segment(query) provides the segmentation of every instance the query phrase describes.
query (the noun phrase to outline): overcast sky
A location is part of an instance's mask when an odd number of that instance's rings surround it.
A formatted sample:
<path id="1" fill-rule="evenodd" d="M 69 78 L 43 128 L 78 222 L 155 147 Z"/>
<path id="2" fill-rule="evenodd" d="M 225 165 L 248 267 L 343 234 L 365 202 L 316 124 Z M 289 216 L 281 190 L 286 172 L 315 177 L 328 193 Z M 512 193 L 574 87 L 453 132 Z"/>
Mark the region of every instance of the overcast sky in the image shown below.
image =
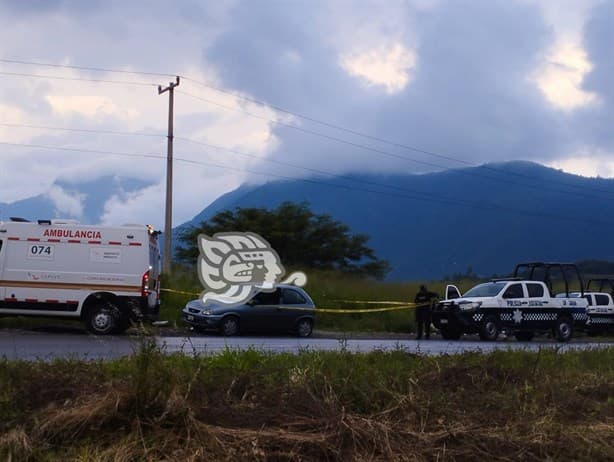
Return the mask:
<path id="1" fill-rule="evenodd" d="M 175 94 L 175 186 L 174 225 L 190 219 L 215 198 L 245 182 L 304 176 L 314 173 L 288 164 L 329 172 L 419 172 L 516 159 L 529 160 L 587 176 L 614 177 L 614 0 L 376 0 L 125 1 L 0 0 L 0 162 L 0 203 L 47 193 L 60 210 L 78 211 L 83 197 L 53 185 L 57 181 L 76 184 L 108 175 L 135 177 L 151 185 L 136 194 L 109 199 L 103 219 L 106 223 L 147 222 L 163 228 L 168 96 L 157 94 L 156 84 L 168 85 L 172 75 L 185 76 Z M 169 74 L 164 76 L 108 72 L 12 63 L 8 60 Z M 401 145 L 425 150 L 450 159 L 410 151 Z M 343 127 L 371 138 L 336 129 L 330 125 Z"/>

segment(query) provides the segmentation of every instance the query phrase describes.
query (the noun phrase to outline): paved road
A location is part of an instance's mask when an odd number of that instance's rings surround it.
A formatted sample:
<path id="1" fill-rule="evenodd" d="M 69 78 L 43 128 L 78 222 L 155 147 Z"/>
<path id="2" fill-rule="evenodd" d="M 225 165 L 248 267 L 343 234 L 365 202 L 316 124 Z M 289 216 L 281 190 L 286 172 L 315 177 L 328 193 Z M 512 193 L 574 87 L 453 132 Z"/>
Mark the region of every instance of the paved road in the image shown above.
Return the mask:
<path id="1" fill-rule="evenodd" d="M 247 349 L 252 348 L 264 351 L 297 353 L 302 350 L 345 350 L 355 352 L 366 352 L 378 349 L 392 350 L 400 348 L 406 351 L 432 355 L 460 353 L 470 351 L 481 351 L 486 352 L 498 349 L 518 349 L 537 350 L 541 348 L 579 349 L 600 348 L 614 345 L 614 343 L 602 342 L 574 341 L 568 344 L 562 344 L 544 339 L 538 341 L 523 343 L 511 339 L 497 342 L 483 342 L 469 339 L 453 342 L 441 340 L 418 341 L 410 339 L 348 339 L 318 338 L 302 339 L 291 337 L 246 337 L 226 338 L 218 336 L 195 336 L 191 337 L 156 337 L 157 343 L 167 352 L 183 352 L 189 354 L 214 354 L 227 348 L 234 349 Z M 56 358 L 109 359 L 130 355 L 138 350 L 139 338 L 132 336 L 104 337 L 91 336 L 81 330 L 52 332 L 28 331 L 8 329 L 0 331 L 0 355 L 12 359 L 23 359 L 28 360 L 41 359 L 48 360 Z"/>

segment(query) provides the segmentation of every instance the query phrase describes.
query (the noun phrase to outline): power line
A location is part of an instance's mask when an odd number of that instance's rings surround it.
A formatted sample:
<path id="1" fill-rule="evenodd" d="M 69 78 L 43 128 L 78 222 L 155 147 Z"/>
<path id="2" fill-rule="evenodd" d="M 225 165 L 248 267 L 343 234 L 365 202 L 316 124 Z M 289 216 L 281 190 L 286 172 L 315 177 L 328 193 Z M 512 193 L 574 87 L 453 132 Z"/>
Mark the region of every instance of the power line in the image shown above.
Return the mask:
<path id="1" fill-rule="evenodd" d="M 215 85 L 197 80 L 186 76 L 181 76 L 184 80 L 189 81 L 223 94 L 229 95 L 244 101 L 263 106 L 269 107 L 279 112 L 287 114 L 313 123 L 367 139 L 371 140 L 445 160 L 457 162 L 470 167 L 477 167 L 474 163 L 458 158 L 394 141 L 372 135 L 308 116 L 298 112 L 289 110 L 279 106 L 268 103 L 262 100 L 241 94 L 235 91 L 227 90 Z M 483 164 L 480 168 L 503 174 L 533 180 L 540 180 L 537 177 L 521 173 L 504 170 Z M 564 182 L 557 181 L 556 183 L 572 188 L 585 189 L 584 187 Z M 613 192 L 599 188 L 590 188 L 594 190 L 610 194 L 614 194 Z M 241 111 L 247 113 L 241 109 L 226 107 L 229 109 Z M 218 104 L 214 102 L 206 101 L 212 104 Z M 441 168 L 450 169 L 447 167 L 439 166 Z M 252 113 L 247 115 L 254 116 Z"/>
<path id="2" fill-rule="evenodd" d="M 166 77 L 175 77 L 174 74 L 151 72 L 122 70 L 97 67 L 90 67 L 73 65 L 35 62 L 22 60 L 8 59 L 0 59 L 0 62 L 14 64 L 30 65 L 35 66 L 70 69 L 77 70 L 82 70 L 99 72 L 116 73 L 139 75 L 157 76 Z"/>
<path id="3" fill-rule="evenodd" d="M 349 175 L 341 175 L 319 169 L 311 168 L 287 162 L 262 157 L 236 150 L 184 137 L 176 136 L 176 139 L 200 145 L 209 148 L 217 150 L 221 150 L 245 157 L 302 170 L 319 175 L 322 175 L 358 183 L 381 187 L 426 196 L 436 197 L 451 204 L 475 206 L 490 206 L 490 204 L 447 198 L 444 196 L 431 194 L 409 188 L 405 188 L 393 185 L 356 178 Z M 0 123 L 1 126 L 53 130 L 74 132 L 97 133 L 103 134 L 143 136 L 150 137 L 165 137 L 165 135 L 149 133 L 139 133 L 118 131 L 83 129 L 34 125 L 22 124 Z M 81 149 L 73 148 L 53 148 L 74 152 L 81 152 Z M 113 154 L 109 151 L 93 151 L 94 153 Z M 27 146 L 35 148 L 43 147 L 42 145 L 28 144 Z"/>
<path id="4" fill-rule="evenodd" d="M 218 86 L 185 76 L 181 75 L 183 79 L 224 94 L 230 95 L 241 100 L 272 108 L 280 112 L 317 124 L 375 141 L 442 159 L 460 163 L 467 166 L 476 167 L 473 163 L 461 159 L 378 137 L 302 114 L 255 98 L 240 94 L 234 91 L 226 90 Z M 112 73 L 173 77 L 175 74 L 154 72 L 132 71 L 109 68 L 47 63 L 12 59 L 0 59 L 0 62 L 16 64 Z M 240 111 L 250 116 L 255 117 L 310 134 L 327 138 L 332 141 L 340 142 L 383 154 L 380 150 L 309 130 L 289 124 L 259 116 L 238 108 L 229 107 L 185 92 L 180 92 L 187 95 L 224 108 L 229 110 Z M 0 72 L 0 74 L 22 76 L 41 77 L 64 80 L 77 80 L 110 83 L 120 83 L 136 85 L 157 85 L 140 82 L 129 82 L 98 79 L 88 79 L 51 76 L 40 76 L 36 74 L 24 74 Z M 576 193 L 523 183 L 512 182 L 467 171 L 459 170 L 465 174 L 487 178 L 512 184 L 517 184 L 540 190 L 549 189 L 570 194 L 576 194 L 585 197 L 595 197 L 580 193 Z M 483 164 L 480 168 L 500 174 L 533 180 L 540 180 L 536 176 L 501 169 Z M 446 170 L 450 170 L 450 167 L 387 153 L 389 155 L 427 166 Z M 559 181 L 550 181 L 566 187 L 587 191 L 586 187 Z M 614 194 L 614 192 L 599 188 L 592 187 L 588 190 L 610 194 Z"/>
<path id="5" fill-rule="evenodd" d="M 163 134 L 130 132 L 111 130 L 90 129 L 74 128 L 50 126 L 39 125 L 21 124 L 8 123 L 0 122 L 0 126 L 15 128 L 21 128 L 36 129 L 56 131 L 79 132 L 85 133 L 104 134 L 131 136 L 156 137 L 167 137 Z"/>
<path id="6" fill-rule="evenodd" d="M 233 149 L 220 146 L 188 138 L 175 136 L 177 140 L 185 141 L 213 149 L 227 152 L 241 156 L 271 163 L 279 165 L 291 167 L 319 175 L 323 175 L 348 181 L 387 188 L 421 195 L 428 197 L 436 197 L 443 201 L 447 201 L 452 204 L 463 205 L 474 205 L 477 207 L 487 206 L 488 207 L 492 206 L 497 207 L 493 204 L 474 202 L 460 199 L 448 198 L 443 196 L 407 188 L 356 178 L 349 175 L 342 175 L 319 169 L 311 168 L 283 161 L 266 158 L 262 158 L 258 156 Z"/>
<path id="7" fill-rule="evenodd" d="M 547 212 L 535 212 L 507 207 L 496 204 L 481 205 L 477 204 L 462 203 L 458 201 L 433 197 L 418 197 L 406 194 L 362 188 L 339 184 L 326 182 L 314 179 L 300 178 L 236 167 L 197 160 L 175 157 L 176 161 L 187 163 L 264 176 L 274 178 L 307 183 L 347 190 L 364 192 L 419 201 L 423 201 L 451 205 L 459 205 L 470 208 L 479 208 L 486 211 L 505 211 L 516 214 L 564 221 L 569 222 L 569 215 L 560 215 Z M 35 144 L 0 142 L 0 145 L 29 148 L 109 155 L 128 157 L 151 158 L 165 160 L 166 156 L 158 154 L 140 154 L 111 151 L 61 147 Z M 614 222 L 577 217 L 581 224 L 588 224 L 614 226 Z"/>
<path id="8" fill-rule="evenodd" d="M 6 142 L 0 141 L 0 145 L 40 149 L 51 150 L 55 150 L 78 153 L 99 154 L 119 156 L 138 158 L 161 158 L 166 159 L 166 156 L 162 156 L 157 154 L 140 154 L 102 150 L 98 150 L 82 148 L 74 148 L 54 146 L 37 144 L 17 143 Z"/>
<path id="9" fill-rule="evenodd" d="M 54 76 L 37 74 L 25 73 L 18 73 L 12 72 L 0 71 L 0 75 L 40 78 L 56 80 L 73 81 L 80 81 L 101 83 L 122 84 L 142 86 L 152 86 L 157 87 L 157 84 L 151 83 L 131 81 L 122 81 L 102 79 L 95 79 L 76 77 Z"/>
<path id="10" fill-rule="evenodd" d="M 179 75 L 183 79 L 224 94 L 230 95 L 241 100 L 260 105 L 269 107 L 283 113 L 320 125 L 371 140 L 445 160 L 455 162 L 472 167 L 477 167 L 472 163 L 454 156 L 446 155 L 372 135 L 313 117 L 272 104 L 262 100 L 241 94 L 235 91 L 227 90 L 211 83 L 204 82 L 184 75 Z M 48 63 L 13 59 L 0 59 L 0 61 L 5 63 L 89 71 L 167 77 L 174 77 L 175 74 L 157 72 L 131 71 L 120 69 Z M 539 180 L 536 176 L 501 169 L 487 165 L 482 165 L 481 169 L 492 171 L 500 174 L 533 180 Z M 560 181 L 553 182 L 567 187 L 586 191 L 585 187 Z M 448 166 L 426 163 L 422 163 L 423 165 L 450 170 Z M 594 187 L 588 189 L 598 192 L 614 194 L 612 191 Z M 225 107 L 231 110 L 241 110 L 236 108 Z M 298 128 L 292 125 L 285 125 L 296 129 Z M 107 83 L 121 83 L 114 81 L 110 81 Z M 211 104 L 220 104 L 205 100 Z M 251 116 L 256 115 L 242 111 Z M 28 76 L 37 76 L 32 73 Z M 104 80 L 91 80 L 95 82 Z M 143 85 L 149 84 L 137 83 Z M 277 124 L 282 124 L 276 121 Z"/>
<path id="11" fill-rule="evenodd" d="M 229 106 L 183 91 L 177 90 L 177 92 L 191 97 L 220 107 L 229 110 L 238 111 L 250 116 L 314 136 L 323 138 L 343 144 L 382 155 L 444 170 L 453 170 L 464 175 L 482 178 L 514 185 L 518 185 L 537 190 L 541 192 L 544 190 L 548 190 L 590 198 L 597 197 L 585 193 L 553 188 L 546 185 L 533 185 L 512 180 L 485 175 L 475 171 L 463 169 L 453 169 L 447 166 L 417 159 L 402 155 L 393 153 L 377 148 L 357 143 L 330 135 L 272 119 L 252 113 L 243 109 Z M 614 194 L 612 191 L 603 190 L 603 192 Z M 495 170 L 499 173 L 504 173 L 504 171 Z"/>

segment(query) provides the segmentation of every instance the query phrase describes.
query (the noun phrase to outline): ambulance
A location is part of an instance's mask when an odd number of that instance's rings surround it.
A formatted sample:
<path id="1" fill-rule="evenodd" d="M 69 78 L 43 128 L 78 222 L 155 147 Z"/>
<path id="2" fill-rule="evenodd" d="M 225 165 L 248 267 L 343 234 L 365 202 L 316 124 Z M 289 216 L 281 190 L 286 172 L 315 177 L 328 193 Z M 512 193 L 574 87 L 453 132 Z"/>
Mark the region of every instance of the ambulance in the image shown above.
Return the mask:
<path id="1" fill-rule="evenodd" d="M 93 334 L 104 335 L 123 332 L 135 321 L 148 317 L 155 317 L 159 313 L 160 271 L 160 255 L 157 238 L 159 233 L 149 226 L 132 224 L 115 227 L 84 225 L 72 220 L 40 220 L 33 222 L 18 218 L 11 218 L 9 222 L 0 222 L 0 316 L 9 315 L 56 317 L 80 319 Z"/>

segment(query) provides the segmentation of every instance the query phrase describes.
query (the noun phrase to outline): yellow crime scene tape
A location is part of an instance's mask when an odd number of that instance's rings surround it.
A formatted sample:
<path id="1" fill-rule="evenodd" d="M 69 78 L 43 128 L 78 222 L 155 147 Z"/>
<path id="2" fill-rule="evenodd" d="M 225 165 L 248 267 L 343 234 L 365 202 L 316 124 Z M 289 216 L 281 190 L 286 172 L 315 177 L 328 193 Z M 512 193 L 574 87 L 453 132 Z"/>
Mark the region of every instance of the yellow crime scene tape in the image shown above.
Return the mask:
<path id="1" fill-rule="evenodd" d="M 358 308 L 354 309 L 344 308 L 317 308 L 313 309 L 309 308 L 301 308 L 289 306 L 279 306 L 280 309 L 292 310 L 309 311 L 319 313 L 343 313 L 347 314 L 358 313 L 371 313 L 412 309 L 431 306 L 431 304 L 423 304 L 407 303 L 396 301 L 376 301 L 336 300 L 336 302 L 345 303 L 376 304 L 393 304 L 399 306 L 392 306 L 372 308 Z M 200 296 L 200 293 L 181 291 L 170 289 L 160 289 L 160 291 L 165 292 L 196 296 Z"/>
<path id="2" fill-rule="evenodd" d="M 161 288 L 160 291 L 163 292 L 175 293 L 179 294 L 188 295 L 200 296 L 200 293 L 188 292 L 184 291 L 180 291 L 171 289 L 167 289 Z"/>
<path id="3" fill-rule="evenodd" d="M 332 300 L 332 302 L 343 303 L 349 303 L 370 304 L 377 304 L 398 305 L 407 305 L 408 303 L 409 302 L 395 301 L 389 301 L 361 300 Z"/>
<path id="4" fill-rule="evenodd" d="M 411 303 L 402 306 L 388 307 L 369 308 L 361 309 L 355 309 L 323 308 L 317 308 L 313 309 L 307 308 L 302 308 L 286 306 L 280 306 L 281 309 L 294 310 L 310 311 L 314 311 L 317 313 L 345 313 L 349 314 L 356 313 L 370 313 L 392 311 L 402 310 L 409 309 L 414 309 L 420 307 L 426 307 L 431 305 L 429 304 L 423 304 L 419 305 Z"/>

